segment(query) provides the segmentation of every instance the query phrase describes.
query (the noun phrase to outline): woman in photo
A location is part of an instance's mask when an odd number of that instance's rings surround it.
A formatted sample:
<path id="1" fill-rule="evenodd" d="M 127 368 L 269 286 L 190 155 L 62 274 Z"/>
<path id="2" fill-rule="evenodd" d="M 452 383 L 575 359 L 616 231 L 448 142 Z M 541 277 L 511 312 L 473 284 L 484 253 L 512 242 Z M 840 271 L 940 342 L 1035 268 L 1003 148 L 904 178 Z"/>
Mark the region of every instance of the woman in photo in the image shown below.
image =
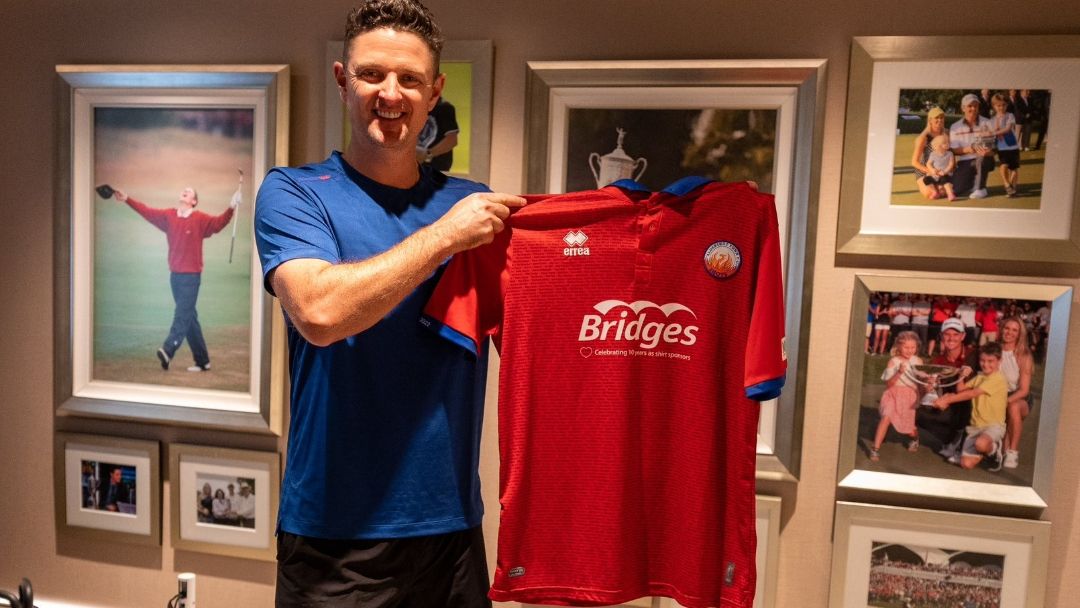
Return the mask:
<path id="1" fill-rule="evenodd" d="M 1004 468 L 1017 468 L 1019 460 L 1019 446 L 1024 419 L 1030 414 L 1031 409 L 1028 399 L 1034 366 L 1034 358 L 1030 351 L 1026 326 L 1019 318 L 1009 317 L 1002 322 L 1001 329 L 1002 358 L 1000 368 L 1008 383 L 1009 392 L 1006 414 L 1006 426 Z"/>
<path id="2" fill-rule="evenodd" d="M 914 169 L 916 184 L 921 195 L 928 200 L 938 199 L 940 195 L 935 185 L 924 183 L 924 178 L 932 174 L 932 170 L 926 163 L 933 152 L 932 143 L 935 138 L 944 136 L 946 142 L 948 138 L 948 132 L 945 126 L 945 113 L 940 107 L 933 107 L 928 111 L 926 127 L 917 137 L 914 143 L 913 148 L 911 164 Z"/>
<path id="3" fill-rule="evenodd" d="M 223 490 L 219 488 L 214 492 L 214 496 L 212 504 L 212 514 L 213 522 L 219 524 L 229 524 L 229 514 L 231 511 L 231 505 Z"/>
<path id="4" fill-rule="evenodd" d="M 212 521 L 213 505 L 213 499 L 211 487 L 209 483 L 204 483 L 200 494 L 197 499 L 198 501 L 198 521 L 205 523 Z"/>

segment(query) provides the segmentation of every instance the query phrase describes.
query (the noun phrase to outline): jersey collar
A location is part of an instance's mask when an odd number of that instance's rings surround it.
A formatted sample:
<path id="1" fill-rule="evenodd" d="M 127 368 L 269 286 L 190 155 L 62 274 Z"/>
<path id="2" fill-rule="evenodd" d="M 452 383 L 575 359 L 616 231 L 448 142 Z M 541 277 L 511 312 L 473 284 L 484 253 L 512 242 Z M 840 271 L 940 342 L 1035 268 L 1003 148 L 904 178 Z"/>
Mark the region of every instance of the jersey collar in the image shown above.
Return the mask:
<path id="1" fill-rule="evenodd" d="M 661 192 L 676 196 L 684 196 L 696 189 L 715 180 L 700 176 L 688 176 L 680 179 L 666 186 Z M 651 193 L 649 189 L 638 182 L 631 179 L 621 179 L 609 185 L 628 191 Z"/>

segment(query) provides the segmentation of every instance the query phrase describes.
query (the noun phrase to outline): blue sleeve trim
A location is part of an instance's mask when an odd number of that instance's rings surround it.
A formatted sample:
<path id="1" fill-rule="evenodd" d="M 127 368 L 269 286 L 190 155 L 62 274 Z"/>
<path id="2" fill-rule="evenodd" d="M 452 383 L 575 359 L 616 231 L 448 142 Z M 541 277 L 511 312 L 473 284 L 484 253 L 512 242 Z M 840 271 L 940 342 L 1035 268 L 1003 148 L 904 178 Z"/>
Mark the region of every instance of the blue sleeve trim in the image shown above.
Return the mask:
<path id="1" fill-rule="evenodd" d="M 680 179 L 664 188 L 663 192 L 678 196 L 683 196 L 700 187 L 715 180 L 700 176 L 688 176 Z"/>
<path id="2" fill-rule="evenodd" d="M 420 319 L 420 323 L 437 334 L 444 339 L 449 341 L 457 345 L 466 350 L 475 356 L 479 357 L 479 349 L 477 344 L 470 338 L 464 334 L 439 321 L 428 315 L 422 315 Z"/>
<path id="3" fill-rule="evenodd" d="M 758 401 L 764 401 L 777 398 L 780 394 L 786 379 L 782 376 L 781 377 L 756 384 L 745 389 L 746 395 L 749 398 Z"/>
<path id="4" fill-rule="evenodd" d="M 651 192 L 647 187 L 631 179 L 621 179 L 609 185 L 614 186 L 624 190 L 643 192 Z"/>

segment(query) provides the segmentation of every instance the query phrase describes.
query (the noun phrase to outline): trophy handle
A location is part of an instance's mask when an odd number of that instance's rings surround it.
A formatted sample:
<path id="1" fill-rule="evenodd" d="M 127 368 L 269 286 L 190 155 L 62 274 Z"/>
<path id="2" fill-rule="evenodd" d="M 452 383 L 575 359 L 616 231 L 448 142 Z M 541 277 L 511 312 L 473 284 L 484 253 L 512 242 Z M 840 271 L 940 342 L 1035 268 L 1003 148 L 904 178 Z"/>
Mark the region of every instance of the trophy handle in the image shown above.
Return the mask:
<path id="1" fill-rule="evenodd" d="M 598 188 L 603 187 L 600 183 L 600 155 L 596 152 L 589 154 L 588 163 L 595 180 L 598 184 Z M 595 160 L 595 166 L 593 165 Z"/>
<path id="2" fill-rule="evenodd" d="M 635 161 L 632 169 L 632 173 L 637 167 L 640 162 L 641 166 L 640 170 L 638 170 L 636 175 L 634 175 L 632 179 L 638 182 L 645 171 L 647 167 L 647 161 L 643 156 Z"/>

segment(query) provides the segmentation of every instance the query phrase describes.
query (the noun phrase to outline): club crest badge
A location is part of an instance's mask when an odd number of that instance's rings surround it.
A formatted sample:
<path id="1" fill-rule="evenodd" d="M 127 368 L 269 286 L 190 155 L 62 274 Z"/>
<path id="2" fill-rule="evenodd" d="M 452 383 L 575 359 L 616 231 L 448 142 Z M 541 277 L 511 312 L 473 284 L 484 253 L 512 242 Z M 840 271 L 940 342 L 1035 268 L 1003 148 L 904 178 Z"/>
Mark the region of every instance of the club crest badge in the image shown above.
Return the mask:
<path id="1" fill-rule="evenodd" d="M 724 279 L 733 276 L 741 266 L 741 255 L 738 249 L 733 243 L 726 241 L 718 241 L 709 246 L 704 255 L 704 265 L 707 272 L 716 279 Z"/>

